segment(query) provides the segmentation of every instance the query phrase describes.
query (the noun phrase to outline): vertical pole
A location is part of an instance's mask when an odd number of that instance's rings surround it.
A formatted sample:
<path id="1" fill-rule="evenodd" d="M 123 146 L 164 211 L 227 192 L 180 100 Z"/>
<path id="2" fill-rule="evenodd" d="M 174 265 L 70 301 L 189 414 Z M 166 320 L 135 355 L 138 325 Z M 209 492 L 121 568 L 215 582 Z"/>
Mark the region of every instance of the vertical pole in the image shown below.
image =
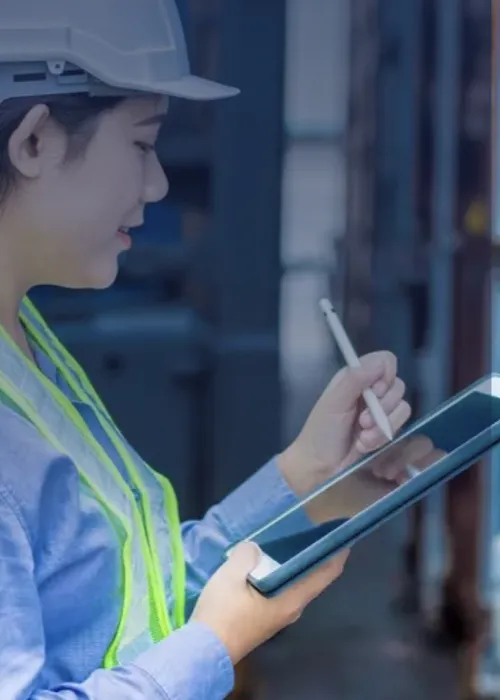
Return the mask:
<path id="1" fill-rule="evenodd" d="M 436 0 L 434 7 L 436 22 L 434 99 L 433 180 L 431 211 L 431 227 L 429 303 L 429 360 L 427 366 L 430 376 L 422 408 L 424 414 L 434 409 L 452 393 L 452 376 L 450 362 L 452 356 L 453 294 L 453 257 L 456 240 L 455 223 L 457 176 L 461 26 L 460 0 Z M 439 490 L 424 503 L 422 523 L 422 541 L 420 567 L 420 603 L 426 617 L 432 618 L 438 611 L 440 592 L 445 573 L 446 552 L 444 530 L 444 507 L 443 490 Z"/>
<path id="2" fill-rule="evenodd" d="M 346 234 L 343 243 L 343 267 L 342 312 L 345 325 L 359 352 L 364 353 L 372 349 L 372 275 L 373 239 L 375 224 L 375 168 L 377 81 L 380 60 L 379 43 L 378 0 L 351 0 L 350 51 L 349 120 L 347 139 L 347 217 Z"/>
<path id="3" fill-rule="evenodd" d="M 415 376 L 412 342 L 413 334 L 411 312 L 410 286 L 414 279 L 414 256 L 416 248 L 416 153 L 418 125 L 418 93 L 417 88 L 420 71 L 420 28 L 422 16 L 422 0 L 408 0 L 396 3 L 391 0 L 381 0 L 379 9 L 381 61 L 378 82 L 377 144 L 376 149 L 377 168 L 375 209 L 376 223 L 374 233 L 373 262 L 373 305 L 374 341 L 377 347 L 384 347 L 394 352 L 398 358 L 400 374 L 410 389 Z"/>
<path id="4" fill-rule="evenodd" d="M 490 293 L 492 252 L 489 213 L 491 191 L 491 0 L 462 0 L 462 29 L 464 58 L 461 63 L 460 141 L 458 183 L 457 229 L 460 233 L 460 245 L 454 259 L 454 288 L 455 306 L 453 324 L 453 391 L 459 391 L 491 369 L 491 310 Z M 481 539 L 483 520 L 483 465 L 479 463 L 453 481 L 447 488 L 447 520 L 450 549 L 450 571 L 445 584 L 442 617 L 444 628 L 454 637 L 460 648 L 462 698 L 476 697 L 475 687 L 487 623 L 481 600 Z"/>
<path id="5" fill-rule="evenodd" d="M 279 340 L 279 323 L 281 195 L 283 148 L 283 122 L 286 0 L 233 0 L 221 4 L 220 79 L 241 88 L 241 95 L 217 106 L 214 168 L 213 173 L 213 228 L 210 233 L 213 255 L 210 266 L 215 300 L 214 334 L 215 352 L 208 423 L 212 449 L 213 474 L 211 500 L 218 500 L 252 473 L 281 447 Z"/>
<path id="6" fill-rule="evenodd" d="M 229 0 L 221 3 L 219 59 L 219 79 L 242 89 L 239 96 L 217 106 L 213 175 L 213 225 L 210 233 L 212 258 L 210 264 L 214 294 L 214 359 L 205 431 L 211 457 L 208 502 L 218 501 L 255 471 L 281 448 L 281 398 L 279 354 L 279 315 L 282 163 L 283 159 L 283 133 L 286 0 Z M 234 700 L 246 700 L 256 696 L 258 684 L 253 664 L 247 658 L 237 669 Z"/>
<path id="7" fill-rule="evenodd" d="M 500 569 L 498 559 L 500 551 L 500 506 L 498 498 L 500 491 L 500 449 L 495 449 L 487 461 L 484 528 L 482 553 L 484 560 L 484 597 L 491 616 L 490 633 L 488 643 L 483 650 L 483 659 L 480 675 L 481 688 L 500 694 Z M 497 252 L 500 241 L 500 131 L 499 127 L 500 43 L 500 20 L 498 0 L 494 0 L 493 9 L 492 36 L 493 45 L 492 58 L 492 163 L 491 200 L 493 249 Z M 491 291 L 492 371 L 500 372 L 500 279 L 496 263 L 491 278 Z"/>

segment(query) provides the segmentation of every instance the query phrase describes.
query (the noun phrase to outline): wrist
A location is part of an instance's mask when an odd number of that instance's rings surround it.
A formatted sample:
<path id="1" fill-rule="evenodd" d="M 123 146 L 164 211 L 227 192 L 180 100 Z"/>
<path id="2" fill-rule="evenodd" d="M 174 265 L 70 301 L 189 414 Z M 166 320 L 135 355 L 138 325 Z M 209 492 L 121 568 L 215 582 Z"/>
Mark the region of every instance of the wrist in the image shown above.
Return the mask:
<path id="1" fill-rule="evenodd" d="M 311 459 L 304 455 L 297 443 L 293 443 L 277 456 L 277 467 L 288 486 L 294 493 L 298 499 L 307 496 L 310 492 L 323 483 L 326 477 L 321 478 L 321 470 L 311 463 Z"/>
<path id="2" fill-rule="evenodd" d="M 301 453 L 300 446 L 292 445 L 277 457 L 277 465 L 284 479 L 299 500 L 308 496 L 316 489 L 324 485 L 332 475 L 332 470 L 326 470 L 321 466 L 313 464 Z M 328 521 L 345 517 L 345 506 L 342 493 L 339 488 L 327 490 L 324 494 L 319 495 L 304 505 L 304 511 L 310 523 L 318 525 Z"/>
<path id="3" fill-rule="evenodd" d="M 187 697 L 198 697 L 200 688 L 199 679 L 203 679 L 203 699 L 228 697 L 235 687 L 235 669 L 225 647 L 208 626 L 199 622 L 189 621 L 166 638 L 149 648 L 134 659 L 133 666 L 137 667 L 148 674 L 155 684 L 151 691 L 153 696 L 157 698 L 158 686 L 164 691 L 160 697 L 177 698 L 179 687 L 186 688 Z M 175 667 L 176 673 L 172 675 L 172 667 Z"/>
<path id="4" fill-rule="evenodd" d="M 195 610 L 190 621 L 205 628 L 217 641 L 225 651 L 233 667 L 235 667 L 246 655 L 241 648 L 240 640 L 234 638 L 235 635 L 231 633 L 229 626 L 225 625 L 211 619 L 206 618 L 202 615 L 197 615 Z"/>

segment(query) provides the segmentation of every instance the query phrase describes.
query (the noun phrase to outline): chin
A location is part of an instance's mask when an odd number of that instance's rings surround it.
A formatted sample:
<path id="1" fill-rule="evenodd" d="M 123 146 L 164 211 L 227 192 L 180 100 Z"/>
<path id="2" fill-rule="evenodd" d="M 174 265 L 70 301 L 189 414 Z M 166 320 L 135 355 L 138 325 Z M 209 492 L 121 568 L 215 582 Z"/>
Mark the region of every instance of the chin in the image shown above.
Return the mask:
<path id="1" fill-rule="evenodd" d="M 105 281 L 96 282 L 87 288 L 92 289 L 97 291 L 100 290 L 105 290 L 109 288 L 113 285 L 116 280 L 116 274 L 112 279 Z"/>
<path id="2" fill-rule="evenodd" d="M 68 286 L 76 290 L 105 290 L 112 286 L 116 280 L 119 268 L 117 262 L 113 265 L 97 267 L 76 283 L 73 283 Z"/>

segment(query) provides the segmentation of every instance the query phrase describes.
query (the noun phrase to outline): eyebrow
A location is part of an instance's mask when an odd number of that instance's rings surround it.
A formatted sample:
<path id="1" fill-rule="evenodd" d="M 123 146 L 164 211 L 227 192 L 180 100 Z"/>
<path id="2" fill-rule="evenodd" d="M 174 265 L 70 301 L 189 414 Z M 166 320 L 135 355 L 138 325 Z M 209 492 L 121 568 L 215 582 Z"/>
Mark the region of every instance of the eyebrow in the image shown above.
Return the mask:
<path id="1" fill-rule="evenodd" d="M 167 116 L 167 113 L 158 114 L 136 123 L 135 126 L 149 126 L 153 125 L 162 124 L 165 120 Z"/>

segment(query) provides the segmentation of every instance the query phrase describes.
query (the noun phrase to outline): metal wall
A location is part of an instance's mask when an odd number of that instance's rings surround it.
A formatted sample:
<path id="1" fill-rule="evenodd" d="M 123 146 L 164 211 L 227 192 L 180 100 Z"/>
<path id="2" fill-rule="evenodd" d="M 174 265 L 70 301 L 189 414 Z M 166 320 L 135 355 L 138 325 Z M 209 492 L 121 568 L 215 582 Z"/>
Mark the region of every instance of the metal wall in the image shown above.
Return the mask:
<path id="1" fill-rule="evenodd" d="M 492 253 L 488 212 L 490 193 L 491 2 L 487 0 L 410 0 L 398 4 L 383 0 L 358 0 L 353 3 L 353 73 L 351 109 L 348 231 L 346 245 L 345 321 L 362 349 L 384 346 L 395 351 L 417 415 L 433 408 L 442 400 L 491 369 L 490 317 L 491 309 L 489 294 Z M 488 616 L 481 593 L 483 583 L 481 562 L 485 543 L 482 538 L 487 465 L 474 467 L 412 512 L 408 562 L 414 599 L 431 629 L 454 642 L 460 651 L 463 698 L 479 693 L 482 653 Z"/>

